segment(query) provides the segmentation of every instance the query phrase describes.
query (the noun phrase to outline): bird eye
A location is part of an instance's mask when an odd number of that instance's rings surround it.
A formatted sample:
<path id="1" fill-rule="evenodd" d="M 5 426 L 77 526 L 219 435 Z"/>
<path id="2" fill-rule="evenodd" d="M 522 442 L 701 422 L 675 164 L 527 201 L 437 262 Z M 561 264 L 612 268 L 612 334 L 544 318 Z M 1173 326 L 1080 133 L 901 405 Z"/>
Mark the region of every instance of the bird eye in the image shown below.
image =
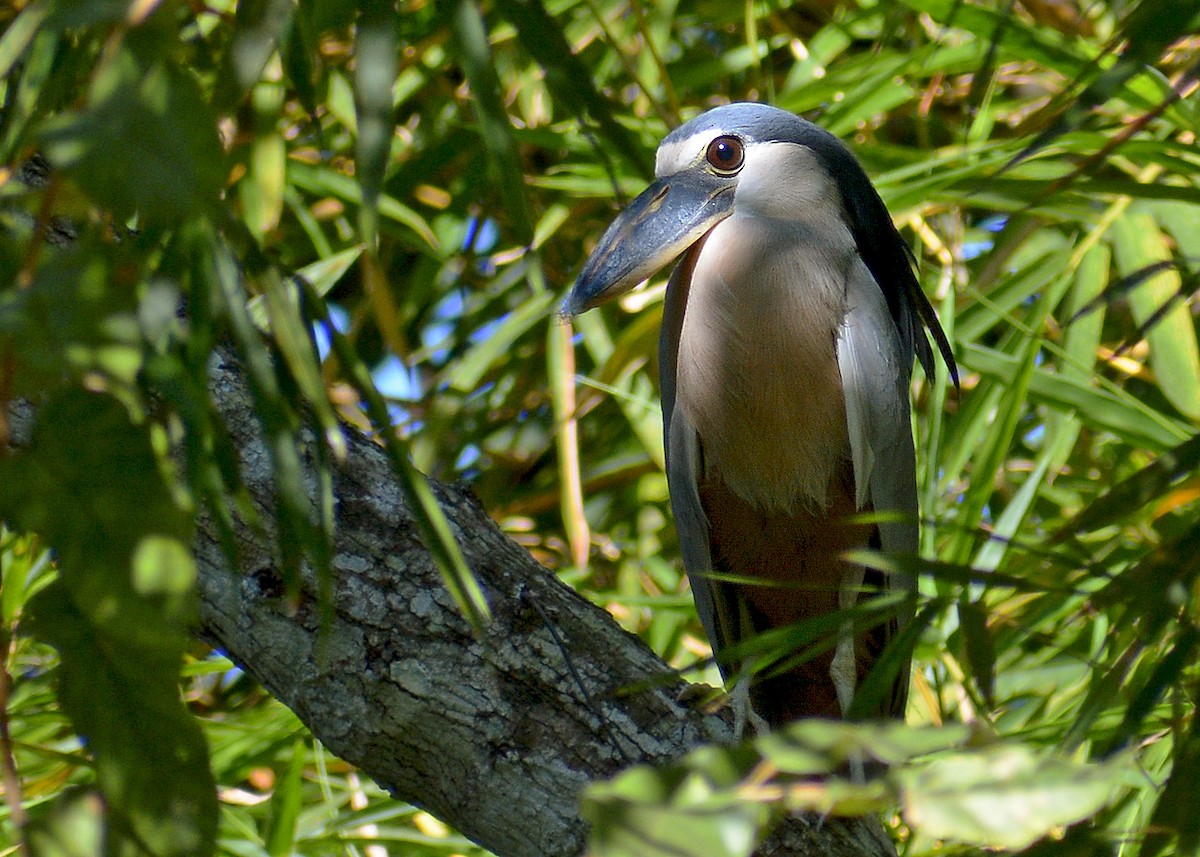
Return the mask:
<path id="1" fill-rule="evenodd" d="M 736 173 L 742 166 L 744 161 L 744 146 L 739 138 L 731 136 L 722 136 L 715 139 L 709 144 L 706 155 L 708 163 L 719 173 L 728 174 Z"/>

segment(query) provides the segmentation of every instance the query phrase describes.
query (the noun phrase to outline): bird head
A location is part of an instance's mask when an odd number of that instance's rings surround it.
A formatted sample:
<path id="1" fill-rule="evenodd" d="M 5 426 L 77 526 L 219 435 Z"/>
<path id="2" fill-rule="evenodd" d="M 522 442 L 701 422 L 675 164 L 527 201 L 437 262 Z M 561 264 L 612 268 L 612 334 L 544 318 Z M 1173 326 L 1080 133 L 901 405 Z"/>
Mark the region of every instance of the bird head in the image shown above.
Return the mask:
<path id="1" fill-rule="evenodd" d="M 842 188 L 837 179 L 843 171 L 871 187 L 854 158 L 836 137 L 786 111 L 762 104 L 738 103 L 712 109 L 671 132 L 661 143 L 656 154 L 656 179 L 609 226 L 586 262 L 565 303 L 564 313 L 573 316 L 625 293 L 672 262 L 725 219 L 737 213 L 801 220 L 823 215 L 845 220 Z"/>

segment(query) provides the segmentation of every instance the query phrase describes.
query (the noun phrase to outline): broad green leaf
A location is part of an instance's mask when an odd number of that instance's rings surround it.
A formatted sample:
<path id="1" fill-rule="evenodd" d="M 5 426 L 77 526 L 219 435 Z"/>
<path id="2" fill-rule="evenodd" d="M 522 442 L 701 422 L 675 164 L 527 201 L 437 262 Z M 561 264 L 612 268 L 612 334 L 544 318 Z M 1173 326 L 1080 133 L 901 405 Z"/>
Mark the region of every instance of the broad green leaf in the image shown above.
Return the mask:
<path id="1" fill-rule="evenodd" d="M 136 264 L 135 257 L 123 248 L 83 240 L 76 246 L 54 255 L 38 271 L 30 287 L 0 294 L 0 331 L 17 350 L 16 390 L 24 395 L 36 395 L 48 385 L 52 386 L 66 373 L 77 379 L 93 372 L 107 379 L 109 389 L 129 400 L 138 398 L 135 388 L 138 374 L 143 367 L 136 297 L 113 274 L 124 265 Z"/>
<path id="2" fill-rule="evenodd" d="M 749 857 L 768 817 L 768 808 L 758 803 L 739 800 L 735 787 L 750 757 L 743 751 L 708 748 L 692 753 L 683 764 L 660 770 L 640 766 L 630 769 L 612 781 L 592 785 L 584 795 L 582 812 L 591 825 L 590 852 L 598 857 Z"/>
<path id="3" fill-rule="evenodd" d="M 127 849 L 135 840 L 158 857 L 202 857 L 213 852 L 217 818 L 216 792 L 208 764 L 207 749 L 198 724 L 182 704 L 176 685 L 179 663 L 178 654 L 153 646 L 132 646 L 92 623 L 76 604 L 66 585 L 60 581 L 38 594 L 30 608 L 34 632 L 55 646 L 61 655 L 58 696 L 63 707 L 95 756 L 96 780 L 105 798 L 109 852 Z M 69 819 L 72 826 L 85 822 Z"/>
<path id="4" fill-rule="evenodd" d="M 137 215 L 143 222 L 167 224 L 214 209 L 225 176 L 223 156 L 217 134 L 216 123 L 193 77 L 162 60 L 145 64 L 130 50 L 124 49 L 98 71 L 87 105 L 78 111 L 64 113 L 48 121 L 39 133 L 45 154 L 55 167 L 69 172 L 99 206 L 123 219 Z"/>
<path id="5" fill-rule="evenodd" d="M 30 630 L 59 651 L 59 701 L 95 757 L 97 783 L 105 799 L 109 833 L 124 844 L 136 840 L 161 857 L 204 855 L 212 852 L 216 830 L 216 797 L 203 736 L 178 695 L 178 672 L 192 614 L 191 559 L 183 545 L 191 537 L 191 519 L 163 482 L 164 468 L 153 448 L 149 426 L 131 423 L 126 409 L 110 396 L 67 390 L 42 404 L 32 447 L 18 455 L 0 458 L 0 518 L 41 534 L 56 551 L 60 579 L 36 594 L 28 606 Z"/>
<path id="6" fill-rule="evenodd" d="M 1091 764 L 1040 754 L 1025 745 L 998 744 L 984 750 L 955 752 L 931 761 L 928 765 L 898 772 L 902 786 L 904 819 L 925 836 L 943 838 L 981 847 L 1024 848 L 1061 827 L 1091 816 L 1113 798 L 1124 781 L 1132 760 L 1122 756 L 1107 764 Z"/>

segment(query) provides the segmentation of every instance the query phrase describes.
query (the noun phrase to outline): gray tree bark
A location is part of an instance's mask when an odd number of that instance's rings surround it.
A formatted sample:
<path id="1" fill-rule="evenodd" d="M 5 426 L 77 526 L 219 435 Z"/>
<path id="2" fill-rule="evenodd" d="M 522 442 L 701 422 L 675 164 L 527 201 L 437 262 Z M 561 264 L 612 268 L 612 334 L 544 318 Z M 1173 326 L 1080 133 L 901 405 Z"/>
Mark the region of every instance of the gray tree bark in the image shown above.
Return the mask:
<path id="1" fill-rule="evenodd" d="M 260 524 L 237 523 L 240 568 L 231 568 L 211 517 L 201 515 L 195 547 L 200 573 L 200 636 L 226 653 L 294 712 L 331 751 L 361 769 L 396 797 L 428 810 L 501 857 L 552 857 L 581 854 L 586 849 L 587 825 L 579 812 L 579 793 L 591 781 L 611 776 L 633 763 L 665 763 L 706 742 L 729 740 L 729 723 L 679 702 L 685 683 L 643 643 L 558 579 L 500 531 L 468 490 L 432 484 L 469 565 L 483 588 L 494 617 L 483 638 L 476 639 L 456 609 L 422 542 L 381 448 L 348 428 L 349 454 L 335 473 L 336 529 L 332 610 L 323 618 L 315 574 L 305 571 L 299 600 L 285 598 L 274 551 L 272 470 L 247 385 L 238 363 L 220 352 L 212 360 L 211 393 L 239 453 L 242 475 Z M 877 822 L 792 816 L 783 820 L 757 854 L 842 857 L 893 853 Z M 9 407 L 18 444 L 33 415 L 26 404 Z M 315 440 L 311 433 L 300 437 L 306 462 L 311 463 Z"/>

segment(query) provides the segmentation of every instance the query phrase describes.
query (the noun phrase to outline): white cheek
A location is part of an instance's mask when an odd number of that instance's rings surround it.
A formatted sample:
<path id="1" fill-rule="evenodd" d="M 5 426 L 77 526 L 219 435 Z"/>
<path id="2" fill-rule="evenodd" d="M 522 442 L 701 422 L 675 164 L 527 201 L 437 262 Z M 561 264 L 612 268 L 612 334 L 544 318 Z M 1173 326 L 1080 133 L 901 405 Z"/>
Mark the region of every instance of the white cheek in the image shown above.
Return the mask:
<path id="1" fill-rule="evenodd" d="M 832 179 L 809 148 L 791 143 L 764 143 L 754 145 L 747 151 L 746 164 L 739 176 L 735 200 L 736 210 L 770 218 L 832 224 L 844 218 L 840 192 Z"/>

